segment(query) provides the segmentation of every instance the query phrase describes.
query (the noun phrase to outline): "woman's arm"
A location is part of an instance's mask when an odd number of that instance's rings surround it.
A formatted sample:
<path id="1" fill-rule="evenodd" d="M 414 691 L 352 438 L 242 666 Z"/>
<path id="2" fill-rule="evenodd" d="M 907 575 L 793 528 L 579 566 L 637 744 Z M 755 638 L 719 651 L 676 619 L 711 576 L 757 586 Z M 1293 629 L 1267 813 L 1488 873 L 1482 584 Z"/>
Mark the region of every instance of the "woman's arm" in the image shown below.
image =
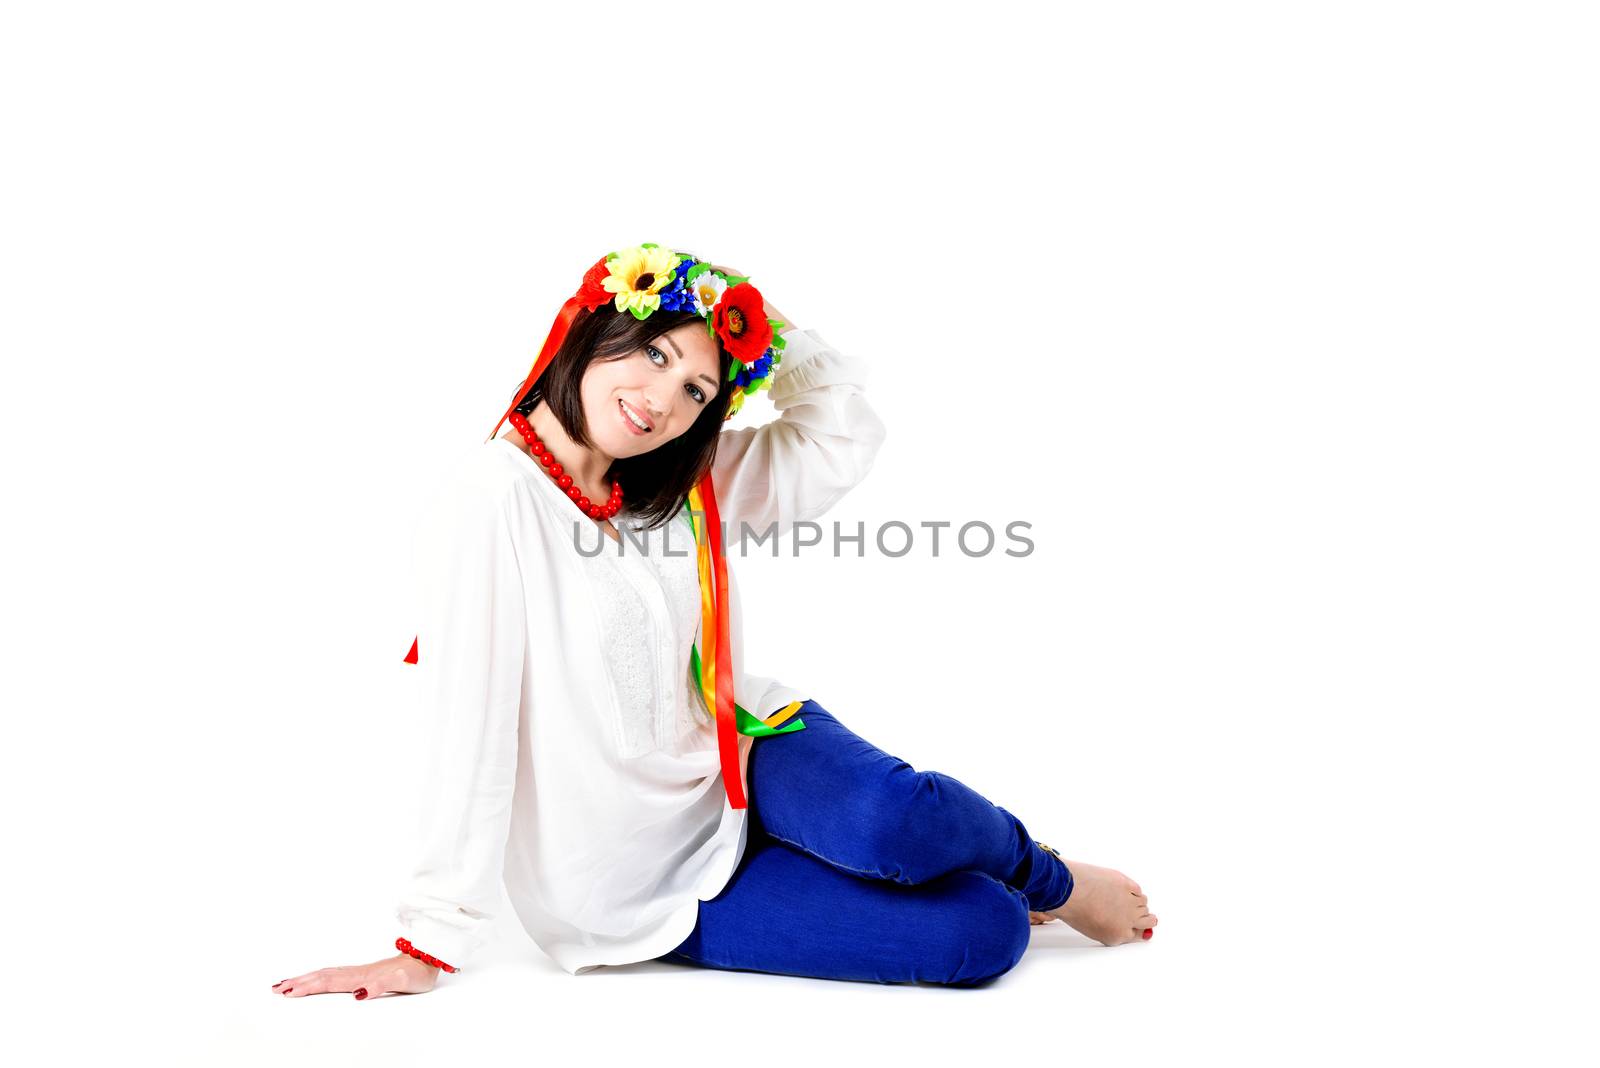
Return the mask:
<path id="1" fill-rule="evenodd" d="M 403 790 L 421 792 L 421 832 L 417 845 L 417 862 L 397 909 L 402 934 L 418 949 L 457 969 L 481 946 L 500 896 L 515 784 L 526 622 L 521 574 L 504 504 L 507 490 L 454 482 L 423 520 L 417 543 L 420 618 L 417 638 L 420 706 L 424 718 L 425 766 L 415 778 L 402 779 Z"/>
<path id="2" fill-rule="evenodd" d="M 712 471 L 719 511 L 726 526 L 726 546 L 739 545 L 748 532 L 761 542 L 775 533 L 780 538 L 798 521 L 816 519 L 867 475 L 887 430 L 864 396 L 868 366 L 860 357 L 843 355 L 814 331 L 789 327 L 781 332 L 787 343 L 770 388 L 770 398 L 780 417 L 758 427 L 722 431 Z"/>
<path id="3" fill-rule="evenodd" d="M 423 514 L 416 543 L 419 608 L 416 669 L 425 745 L 422 764 L 391 780 L 401 799 L 420 799 L 422 827 L 417 863 L 398 907 L 400 930 L 417 949 L 458 970 L 481 943 L 499 897 L 515 780 L 525 622 L 520 571 L 502 502 L 505 493 L 466 481 L 451 483 Z M 292 998 L 347 991 L 359 1000 L 393 994 L 426 992 L 434 987 L 439 968 L 401 953 L 369 964 L 318 969 L 274 984 L 273 991 Z"/>

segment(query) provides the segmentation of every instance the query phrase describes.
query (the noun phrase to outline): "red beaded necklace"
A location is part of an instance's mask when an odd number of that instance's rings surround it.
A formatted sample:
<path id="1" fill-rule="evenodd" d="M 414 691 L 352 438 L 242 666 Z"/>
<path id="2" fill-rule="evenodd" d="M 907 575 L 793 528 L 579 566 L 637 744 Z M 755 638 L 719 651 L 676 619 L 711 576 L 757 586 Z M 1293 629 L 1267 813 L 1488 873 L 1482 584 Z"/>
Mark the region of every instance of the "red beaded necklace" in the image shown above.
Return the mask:
<path id="1" fill-rule="evenodd" d="M 619 482 L 613 478 L 610 499 L 604 504 L 596 505 L 586 496 L 548 450 L 521 412 L 514 411 L 509 414 L 509 420 L 516 431 L 527 442 L 529 450 L 558 485 L 586 516 L 599 520 L 609 520 L 621 510 L 622 492 Z"/>

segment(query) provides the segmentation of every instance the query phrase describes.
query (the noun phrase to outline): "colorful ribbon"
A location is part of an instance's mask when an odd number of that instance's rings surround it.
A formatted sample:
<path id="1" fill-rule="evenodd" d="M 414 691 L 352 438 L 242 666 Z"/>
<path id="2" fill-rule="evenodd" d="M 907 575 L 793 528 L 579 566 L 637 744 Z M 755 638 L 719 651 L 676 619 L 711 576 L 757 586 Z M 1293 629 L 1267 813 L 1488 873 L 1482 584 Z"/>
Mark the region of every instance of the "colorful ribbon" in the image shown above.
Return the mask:
<path id="1" fill-rule="evenodd" d="M 804 721 L 799 719 L 780 728 L 779 725 L 792 716 L 802 707 L 804 701 L 795 701 L 764 718 L 757 717 L 738 704 L 734 704 L 738 732 L 751 737 L 761 737 L 797 731 L 805 727 Z M 697 647 L 691 646 L 691 666 L 697 687 L 704 689 L 701 680 L 701 665 Z"/>
<path id="2" fill-rule="evenodd" d="M 740 774 L 736 733 L 762 736 L 805 728 L 802 720 L 777 731 L 776 725 L 793 714 L 800 704 L 795 702 L 763 722 L 735 704 L 733 697 L 731 641 L 729 634 L 727 565 L 723 551 L 720 521 L 712 478 L 709 473 L 689 493 L 690 520 L 695 532 L 702 608 L 701 639 L 710 671 L 702 671 L 699 650 L 691 649 L 691 664 L 703 696 L 716 721 L 722 772 L 731 808 L 747 808 L 743 781 Z"/>
<path id="3" fill-rule="evenodd" d="M 702 645 L 709 670 L 700 674 L 701 689 L 716 722 L 720 761 L 730 807 L 737 809 L 748 807 L 739 769 L 736 714 L 733 708 L 731 668 L 731 643 L 728 627 L 726 564 L 721 552 L 720 521 L 709 471 L 689 493 L 688 501 L 692 521 L 696 521 L 697 556 L 702 603 Z"/>

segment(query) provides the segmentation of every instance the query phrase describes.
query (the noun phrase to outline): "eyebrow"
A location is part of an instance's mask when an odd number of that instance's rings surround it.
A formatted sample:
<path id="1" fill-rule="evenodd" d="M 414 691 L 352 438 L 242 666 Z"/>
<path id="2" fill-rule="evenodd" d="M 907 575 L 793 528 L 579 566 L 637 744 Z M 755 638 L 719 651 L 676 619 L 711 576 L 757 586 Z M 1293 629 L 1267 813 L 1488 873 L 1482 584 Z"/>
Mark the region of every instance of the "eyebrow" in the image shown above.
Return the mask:
<path id="1" fill-rule="evenodd" d="M 680 360 L 683 358 L 682 354 L 675 342 L 670 338 L 663 335 L 663 340 L 672 347 L 673 350 Z M 698 377 L 709 383 L 715 392 L 718 385 L 714 379 L 707 375 L 701 373 Z"/>

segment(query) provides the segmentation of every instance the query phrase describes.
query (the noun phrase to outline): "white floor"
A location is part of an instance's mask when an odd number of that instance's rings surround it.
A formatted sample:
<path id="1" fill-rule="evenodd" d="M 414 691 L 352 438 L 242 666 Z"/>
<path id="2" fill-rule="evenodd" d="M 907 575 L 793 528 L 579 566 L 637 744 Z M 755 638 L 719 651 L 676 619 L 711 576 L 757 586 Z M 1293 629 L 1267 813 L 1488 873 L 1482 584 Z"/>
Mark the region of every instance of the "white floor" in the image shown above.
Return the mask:
<path id="1" fill-rule="evenodd" d="M 646 963 L 569 977 L 517 934 L 488 949 L 471 976 L 447 977 L 429 994 L 356 1003 L 348 994 L 287 1001 L 267 989 L 278 976 L 258 966 L 215 990 L 199 1063 L 283 1065 L 490 1063 L 571 1064 L 880 1064 L 1181 1064 L 1197 1058 L 1228 1064 L 1415 1063 L 1487 1063 L 1521 1052 L 1551 1063 L 1572 1063 L 1582 1046 L 1573 1042 L 1584 1009 L 1570 990 L 1566 1016 L 1547 1004 L 1553 1027 L 1530 1027 L 1536 992 L 1500 990 L 1469 962 L 1492 937 L 1468 932 L 1455 958 L 1437 956 L 1429 941 L 1373 934 L 1364 940 L 1329 936 L 1333 928 L 1275 904 L 1276 933 L 1229 933 L 1168 893 L 1160 932 L 1149 942 L 1107 949 L 1057 923 L 1033 928 L 1031 949 L 1018 966 L 987 988 L 970 990 L 817 980 Z M 1220 920 L 1235 916 L 1230 909 L 1210 912 Z"/>

